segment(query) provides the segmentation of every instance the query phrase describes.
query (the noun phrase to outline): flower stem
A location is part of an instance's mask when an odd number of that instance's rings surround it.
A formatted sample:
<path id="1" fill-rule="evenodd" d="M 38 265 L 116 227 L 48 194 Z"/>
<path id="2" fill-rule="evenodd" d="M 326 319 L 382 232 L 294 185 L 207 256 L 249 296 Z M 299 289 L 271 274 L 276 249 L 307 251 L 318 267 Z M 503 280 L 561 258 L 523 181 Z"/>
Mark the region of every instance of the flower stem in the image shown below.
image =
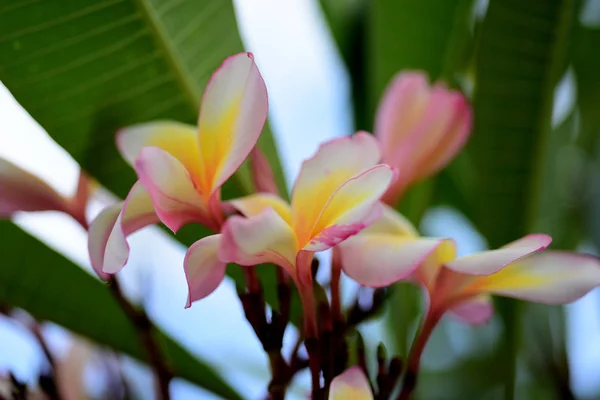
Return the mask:
<path id="1" fill-rule="evenodd" d="M 409 400 L 413 391 L 416 387 L 421 356 L 430 336 L 443 314 L 444 313 L 433 311 L 431 307 L 421 328 L 421 329 L 412 345 L 407 363 L 402 389 L 400 394 L 397 400 Z"/>
<path id="2" fill-rule="evenodd" d="M 134 307 L 130 301 L 124 296 L 117 278 L 113 275 L 108 282 L 108 286 L 111 292 L 119 304 L 135 327 L 139 335 L 147 354 L 149 363 L 153 369 L 157 379 L 158 390 L 157 395 L 157 400 L 170 400 L 169 386 L 172 378 L 172 374 L 162 355 L 158 344 L 153 334 L 154 328 L 152 323 L 144 310 Z"/>
<path id="3" fill-rule="evenodd" d="M 336 246 L 332 251 L 331 278 L 331 306 L 332 314 L 334 322 L 338 322 L 343 321 L 343 316 L 341 310 L 340 289 L 341 267 L 341 255 L 339 250 Z"/>

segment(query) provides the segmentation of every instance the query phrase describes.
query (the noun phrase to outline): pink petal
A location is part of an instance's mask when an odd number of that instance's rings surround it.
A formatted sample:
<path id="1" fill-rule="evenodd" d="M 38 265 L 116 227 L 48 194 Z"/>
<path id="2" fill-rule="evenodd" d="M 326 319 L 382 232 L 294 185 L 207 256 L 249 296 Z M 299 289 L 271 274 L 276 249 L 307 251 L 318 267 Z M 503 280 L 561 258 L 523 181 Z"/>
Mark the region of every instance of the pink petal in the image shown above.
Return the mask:
<path id="1" fill-rule="evenodd" d="M 268 193 L 278 195 L 279 191 L 276 184 L 273 172 L 268 160 L 265 155 L 259 147 L 255 147 L 250 154 L 250 167 L 255 190 L 258 192 Z"/>
<path id="2" fill-rule="evenodd" d="M 119 203 L 106 208 L 100 212 L 90 225 L 88 233 L 88 250 L 92 266 L 94 270 L 102 280 L 107 280 L 110 275 L 103 272 L 104 260 L 108 241 L 122 210 L 123 203 Z M 125 265 L 129 252 L 129 248 L 125 242 L 125 246 L 116 246 L 120 250 L 125 250 L 123 265 Z"/>
<path id="3" fill-rule="evenodd" d="M 462 302 L 448 311 L 455 317 L 462 322 L 474 325 L 478 325 L 486 323 L 492 318 L 494 311 L 493 303 L 491 297 L 488 295 L 479 295 Z"/>
<path id="4" fill-rule="evenodd" d="M 407 186 L 434 173 L 449 162 L 464 145 L 470 132 L 471 118 L 470 108 L 465 98 L 461 93 L 447 89 L 444 85 L 439 83 L 431 88 L 425 75 L 419 72 L 404 72 L 397 75 L 386 91 L 376 117 L 375 132 L 382 142 L 383 156 L 384 162 L 402 171 L 400 177 L 390 188 L 383 198 L 386 203 L 393 204 L 397 202 Z"/>
<path id="5" fill-rule="evenodd" d="M 309 236 L 297 230 L 300 246 L 304 245 L 302 249 L 312 251 L 321 251 L 332 247 L 349 237 L 356 234 L 377 220 L 381 215 L 382 209 L 378 201 L 394 178 L 394 172 L 386 165 L 377 165 L 349 179 L 341 184 L 328 200 L 314 224 Z M 303 212 L 304 208 L 298 210 L 297 215 Z"/>
<path id="6" fill-rule="evenodd" d="M 4 159 L 0 158 L 0 217 L 10 217 L 15 211 L 46 211 L 50 210 L 61 211 L 67 211 L 67 200 L 39 178 L 20 168 Z"/>
<path id="7" fill-rule="evenodd" d="M 530 254 L 544 249 L 550 245 L 552 239 L 547 235 L 543 234 L 530 234 L 499 249 L 495 250 L 487 251 L 459 258 L 446 264 L 446 267 L 457 272 L 474 275 L 487 275 L 492 274 L 500 270 L 504 267 Z"/>
<path id="8" fill-rule="evenodd" d="M 88 235 L 88 248 L 92 266 L 101 278 L 106 279 L 108 274 L 113 274 L 121 270 L 128 260 L 129 254 L 129 246 L 126 240 L 127 236 L 148 225 L 153 224 L 159 221 L 155 213 L 150 197 L 139 180 L 132 188 L 124 202 L 107 208 L 100 213 L 91 224 Z"/>
<path id="9" fill-rule="evenodd" d="M 136 170 L 141 181 L 150 195 L 158 216 L 162 222 L 174 232 L 187 223 L 196 222 L 202 223 L 210 228 L 215 228 L 210 216 L 207 199 L 198 192 L 187 170 L 177 159 L 165 151 L 155 147 L 145 147 L 140 151 L 139 156 L 135 163 Z"/>
<path id="10" fill-rule="evenodd" d="M 397 74 L 386 88 L 375 117 L 375 134 L 381 143 L 383 156 L 388 163 L 394 160 L 398 148 L 404 145 L 421 119 L 430 99 L 430 87 L 427 76 L 423 72 L 415 71 L 406 71 Z"/>
<path id="11" fill-rule="evenodd" d="M 266 85 L 255 63 L 252 53 L 240 53 L 226 59 L 221 66 L 212 76 L 205 90 L 201 104 L 199 122 L 199 137 L 204 173 L 204 177 L 202 189 L 211 193 L 218 189 L 240 166 L 255 145 L 263 128 L 267 116 L 268 104 Z"/>
<path id="12" fill-rule="evenodd" d="M 351 278 L 362 285 L 370 287 L 383 287 L 408 277 L 438 249 L 447 240 L 443 239 L 416 239 L 386 234 L 362 234 L 358 235 L 348 239 L 339 245 L 342 258 L 342 266 L 345 273 Z"/>
<path id="13" fill-rule="evenodd" d="M 187 251 L 184 262 L 184 269 L 188 286 L 188 299 L 186 304 L 186 308 L 190 307 L 192 303 L 209 295 L 217 288 L 224 278 L 226 270 L 226 264 L 218 259 L 218 250 L 221 243 L 222 234 L 218 234 L 205 237 L 194 243 Z"/>
<path id="14" fill-rule="evenodd" d="M 328 400 L 370 400 L 374 399 L 372 391 L 369 382 L 362 369 L 356 365 L 348 369 L 340 375 L 339 375 L 332 380 Z"/>
<path id="15" fill-rule="evenodd" d="M 295 183 L 292 194 L 293 225 L 301 240 L 308 242 L 314 227 L 317 223 L 319 218 L 330 199 L 340 186 L 350 179 L 362 173 L 376 165 L 380 157 L 379 146 L 375 138 L 367 133 L 360 132 L 352 136 L 335 139 L 322 144 L 315 155 L 303 163 L 298 178 Z"/>
<path id="16" fill-rule="evenodd" d="M 295 236 L 291 227 L 272 209 L 268 208 L 260 214 L 249 218 L 237 216 L 230 217 L 225 224 L 222 231 L 223 236 L 219 250 L 219 259 L 223 262 L 228 263 L 232 262 L 246 266 L 252 266 L 267 263 L 273 263 L 286 269 L 291 275 L 295 277 L 295 261 L 298 250 Z"/>
<path id="17" fill-rule="evenodd" d="M 593 289 L 600 286 L 600 260 L 592 256 L 560 251 L 544 251 L 521 259 L 509 265 L 500 271 L 492 275 L 481 277 L 477 277 L 465 291 L 486 292 L 536 302 L 551 304 L 563 304 L 571 302 L 580 298 Z"/>

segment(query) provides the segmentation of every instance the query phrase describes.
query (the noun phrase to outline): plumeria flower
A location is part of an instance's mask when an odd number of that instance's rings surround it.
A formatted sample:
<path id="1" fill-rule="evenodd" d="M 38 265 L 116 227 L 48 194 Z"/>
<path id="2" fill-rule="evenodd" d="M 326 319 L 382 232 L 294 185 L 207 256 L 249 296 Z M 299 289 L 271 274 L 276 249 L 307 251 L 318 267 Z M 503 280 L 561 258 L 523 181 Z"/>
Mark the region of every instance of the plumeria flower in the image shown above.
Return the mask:
<path id="1" fill-rule="evenodd" d="M 397 74 L 385 92 L 376 114 L 374 131 L 382 145 L 382 161 L 400 170 L 401 174 L 383 197 L 384 201 L 391 205 L 396 203 L 409 185 L 431 175 L 446 165 L 466 143 L 471 127 L 472 116 L 470 107 L 466 99 L 460 92 L 448 89 L 443 82 L 438 82 L 431 86 L 423 72 L 410 71 Z"/>
<path id="2" fill-rule="evenodd" d="M 490 295 L 498 295 L 547 304 L 565 304 L 578 299 L 600 284 L 600 261 L 594 257 L 569 252 L 545 250 L 552 240 L 549 236 L 542 234 L 531 234 L 497 249 L 457 258 L 455 241 L 448 239 L 420 238 L 413 226 L 397 212 L 386 206 L 382 218 L 358 235 L 339 245 L 342 267 L 345 273 L 362 285 L 373 287 L 382 287 L 403 279 L 409 279 L 422 285 L 428 295 L 428 311 L 419 338 L 409 360 L 408 369 L 417 370 L 419 357 L 431 332 L 444 314 L 450 312 L 463 321 L 470 323 L 483 323 L 493 315 L 493 309 Z"/>
<path id="3" fill-rule="evenodd" d="M 230 202 L 244 217 L 235 215 L 229 218 L 223 227 L 222 234 L 215 239 L 203 239 L 190 247 L 185 261 L 187 273 L 200 277 L 193 280 L 201 286 L 203 281 L 218 281 L 220 272 L 206 263 L 207 247 L 217 248 L 221 262 L 233 262 L 244 266 L 271 263 L 281 266 L 295 280 L 305 307 L 305 318 L 313 318 L 311 261 L 315 252 L 327 250 L 360 231 L 379 217 L 381 210 L 378 200 L 393 180 L 395 173 L 388 165 L 378 164 L 380 152 L 376 139 L 367 133 L 359 133 L 351 137 L 340 138 L 322 144 L 315 155 L 304 162 L 292 192 L 291 205 L 277 196 L 267 193 L 260 193 Z M 309 331 L 317 327 L 307 321 Z"/>
<path id="4" fill-rule="evenodd" d="M 353 366 L 332 380 L 330 387 L 328 399 L 331 400 L 373 400 L 374 398 L 368 379 L 361 368 L 357 366 Z"/>
<path id="5" fill-rule="evenodd" d="M 466 322 L 477 323 L 485 322 L 492 314 L 493 310 L 489 295 L 494 294 L 536 302 L 552 304 L 563 304 L 576 300 L 600 284 L 600 261 L 594 257 L 569 252 L 544 250 L 551 242 L 551 238 L 544 234 L 530 234 L 499 249 L 457 258 L 455 242 L 451 239 L 421 238 L 408 220 L 386 205 L 382 217 L 359 235 L 349 239 L 339 246 L 344 272 L 359 283 L 371 287 L 383 287 L 403 279 L 409 279 L 422 285 L 429 295 L 429 313 L 439 316 L 447 311 L 452 311 Z"/>
<path id="6" fill-rule="evenodd" d="M 125 160 L 136 169 L 139 180 L 132 188 L 124 202 L 107 208 L 97 217 L 90 228 L 88 245 L 93 267 L 100 274 L 118 272 L 127 262 L 130 250 L 125 237 L 142 228 L 160 221 L 175 232 L 183 225 L 194 222 L 203 224 L 217 233 L 224 221 L 220 192 L 221 186 L 239 167 L 254 147 L 263 128 L 266 119 L 268 106 L 266 87 L 251 53 L 240 53 L 226 59 L 207 84 L 201 103 L 198 127 L 170 121 L 159 121 L 132 126 L 121 130 L 117 135 L 117 145 Z M 220 267 L 224 271 L 225 265 L 221 263 Z"/>
<path id="7" fill-rule="evenodd" d="M 82 225 L 87 226 L 85 215 L 88 200 L 95 185 L 82 171 L 80 175 L 77 191 L 74 196 L 63 196 L 57 192 L 45 182 L 39 178 L 4 159 L 0 158 L 0 218 L 10 218 L 15 212 L 22 211 L 30 212 L 37 211 L 59 211 L 70 215 Z"/>

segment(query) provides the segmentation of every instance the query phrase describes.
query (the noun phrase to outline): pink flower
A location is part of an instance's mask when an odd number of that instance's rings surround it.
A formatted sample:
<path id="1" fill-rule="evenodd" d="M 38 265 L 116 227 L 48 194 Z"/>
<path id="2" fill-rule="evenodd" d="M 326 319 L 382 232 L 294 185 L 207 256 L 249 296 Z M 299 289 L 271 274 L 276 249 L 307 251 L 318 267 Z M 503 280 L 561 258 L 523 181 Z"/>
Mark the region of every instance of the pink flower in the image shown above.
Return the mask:
<path id="1" fill-rule="evenodd" d="M 393 205 L 398 201 L 408 186 L 434 173 L 446 165 L 464 145 L 470 132 L 472 119 L 470 106 L 464 96 L 459 92 L 447 89 L 441 81 L 431 86 L 423 72 L 401 72 L 393 80 L 386 90 L 377 112 L 375 122 L 375 133 L 382 145 L 382 161 L 398 169 L 399 177 L 390 188 L 383 198 L 386 203 Z"/>
<path id="2" fill-rule="evenodd" d="M 160 121 L 136 125 L 121 130 L 117 136 L 117 145 L 122 155 L 136 170 L 139 180 L 132 188 L 124 202 L 107 208 L 95 220 L 90 229 L 88 246 L 93 267 L 100 274 L 118 272 L 127 261 L 130 250 L 125 237 L 146 226 L 160 221 L 175 232 L 183 225 L 193 222 L 201 223 L 218 233 L 223 222 L 220 187 L 240 166 L 254 147 L 263 128 L 266 119 L 268 106 L 266 87 L 251 53 L 241 53 L 227 58 L 211 78 L 203 95 L 197 127 L 171 121 Z M 213 278 L 213 285 L 222 279 L 225 272 L 225 265 L 217 260 L 216 251 L 208 254 L 214 267 L 213 272 L 221 276 Z M 206 238 L 208 244 L 215 242 L 216 238 Z"/>

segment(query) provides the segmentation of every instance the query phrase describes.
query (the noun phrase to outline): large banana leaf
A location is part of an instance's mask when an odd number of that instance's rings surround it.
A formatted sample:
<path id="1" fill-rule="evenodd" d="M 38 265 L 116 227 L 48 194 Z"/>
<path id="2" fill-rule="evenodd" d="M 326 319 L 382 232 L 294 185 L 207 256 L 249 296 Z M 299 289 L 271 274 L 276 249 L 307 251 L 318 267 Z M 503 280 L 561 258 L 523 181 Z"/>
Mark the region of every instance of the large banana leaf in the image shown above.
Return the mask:
<path id="1" fill-rule="evenodd" d="M 477 202 L 474 212 L 476 225 L 487 238 L 491 247 L 498 247 L 527 233 L 535 227 L 536 210 L 540 203 L 541 176 L 548 154 L 546 146 L 550 130 L 554 87 L 565 63 L 566 46 L 575 5 L 573 0 L 550 0 L 543 2 L 525 2 L 517 0 L 491 0 L 479 35 L 476 62 L 475 105 L 475 131 L 469 147 L 476 173 Z M 497 370 L 507 383 L 506 396 L 511 399 L 514 394 L 515 367 L 519 326 L 519 320 L 516 302 L 503 301 L 498 304 L 505 328 L 504 343 L 495 363 Z"/>
<path id="2" fill-rule="evenodd" d="M 160 119 L 171 119 L 191 123 L 196 122 L 201 94 L 211 74 L 227 56 L 243 50 L 236 23 L 232 2 L 228 0 L 135 0 L 25 1 L 0 0 L 0 79 L 20 103 L 47 131 L 61 145 L 89 172 L 110 190 L 123 197 L 136 179 L 134 173 L 117 153 L 114 141 L 115 132 L 121 127 L 138 122 Z M 267 127 L 258 141 L 273 166 L 280 189 L 285 193 L 285 184 L 271 133 Z M 241 196 L 248 185 L 243 169 L 223 188 L 224 197 Z M 194 227 L 178 233 L 177 238 L 187 246 L 208 233 Z M 268 302 L 275 304 L 275 285 L 265 285 L 265 296 Z M 274 275 L 272 268 L 260 268 L 261 277 L 272 283 Z M 230 274 L 239 284 L 243 284 L 243 275 L 233 268 L 229 268 Z M 300 312 L 296 305 L 295 314 Z"/>
<path id="3" fill-rule="evenodd" d="M 104 284 L 41 243 L 7 220 L 0 220 L 0 239 L 2 247 L 2 257 L 0 271 L 0 303 L 25 309 L 38 319 L 52 322 L 67 327 L 72 331 L 118 351 L 144 361 L 146 356 L 134 327 Z M 163 352 L 176 375 L 226 399 L 242 399 L 210 366 L 193 356 L 165 334 L 159 332 L 158 338 Z"/>

